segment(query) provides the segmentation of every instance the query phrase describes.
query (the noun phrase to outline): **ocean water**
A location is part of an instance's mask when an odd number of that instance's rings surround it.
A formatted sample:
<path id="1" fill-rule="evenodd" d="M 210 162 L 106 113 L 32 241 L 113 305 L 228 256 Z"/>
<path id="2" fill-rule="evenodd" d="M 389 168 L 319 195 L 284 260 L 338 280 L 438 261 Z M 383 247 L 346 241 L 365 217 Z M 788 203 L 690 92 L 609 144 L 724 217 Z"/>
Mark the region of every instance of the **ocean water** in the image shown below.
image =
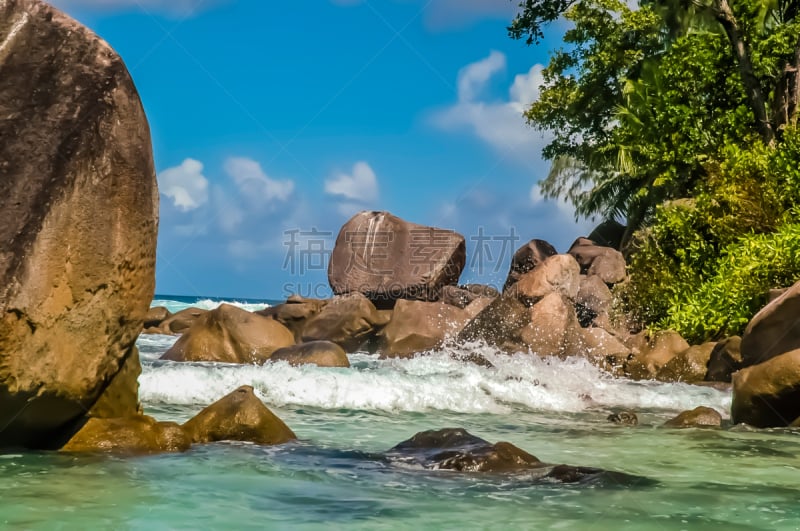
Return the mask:
<path id="1" fill-rule="evenodd" d="M 283 362 L 261 366 L 165 363 L 157 359 L 176 339 L 168 336 L 142 336 L 139 340 L 143 366 L 139 392 L 147 413 L 160 419 L 182 421 L 241 384 L 252 385 L 262 400 L 298 434 L 299 442 L 270 447 L 239 443 L 219 443 L 194 447 L 184 454 L 126 458 L 101 455 L 80 456 L 43 453 L 0 455 L 0 527 L 14 529 L 471 529 L 792 529 L 800 528 L 798 473 L 800 465 L 800 432 L 787 430 L 752 430 L 735 427 L 719 430 L 669 430 L 658 427 L 680 411 L 706 404 L 728 416 L 730 393 L 707 387 L 614 379 L 580 359 L 539 359 L 525 355 L 507 356 L 480 345 L 468 345 L 407 360 L 380 360 L 369 354 L 351 355 L 351 369 L 291 367 Z M 547 462 L 599 467 L 637 476 L 631 480 L 572 485 L 536 481 L 525 475 L 486 475 L 424 470 L 386 460 L 381 453 L 420 430 L 459 426 L 490 441 L 508 440 Z M 637 411 L 640 425 L 620 428 L 605 421 L 610 413 L 625 408 Z M 453 357 L 477 351 L 494 364 L 493 368 L 479 367 Z M 157 300 L 174 310 L 197 304 L 194 300 Z M 251 310 L 266 301 L 239 301 Z M 220 301 L 206 300 L 200 304 L 211 308 Z"/>

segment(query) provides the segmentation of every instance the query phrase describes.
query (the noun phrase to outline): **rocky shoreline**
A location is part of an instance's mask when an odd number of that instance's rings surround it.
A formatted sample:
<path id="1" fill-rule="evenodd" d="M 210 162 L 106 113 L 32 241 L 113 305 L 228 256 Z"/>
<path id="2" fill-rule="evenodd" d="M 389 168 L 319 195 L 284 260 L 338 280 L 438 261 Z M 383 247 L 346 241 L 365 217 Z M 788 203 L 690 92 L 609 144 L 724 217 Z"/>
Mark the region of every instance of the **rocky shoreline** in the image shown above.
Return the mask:
<path id="1" fill-rule="evenodd" d="M 0 243 L 0 449 L 31 448 L 78 452 L 150 453 L 184 451 L 192 445 L 232 439 L 267 445 L 293 441 L 297 436 L 258 399 L 250 386 L 239 387 L 182 425 L 158 421 L 140 412 L 137 378 L 141 372 L 135 341 L 140 332 L 181 336 L 162 359 L 177 362 L 265 363 L 275 361 L 331 367 L 349 367 L 347 354 L 364 350 L 385 357 L 414 357 L 449 344 L 485 344 L 507 353 L 527 353 L 531 356 L 581 357 L 617 377 L 698 384 L 732 384 L 731 421 L 760 428 L 800 426 L 800 282 L 784 291 L 753 317 L 743 336 L 692 346 L 675 332 L 639 330 L 615 310 L 613 288 L 626 281 L 626 260 L 618 250 L 581 237 L 562 255 L 545 240 L 532 239 L 516 251 L 502 292 L 488 286 L 457 284 L 467 260 L 464 237 L 453 231 L 414 224 L 385 212 L 360 212 L 341 228 L 330 262 L 328 279 L 335 296 L 327 301 L 291 296 L 285 303 L 254 313 L 225 304 L 212 311 L 191 308 L 172 315 L 163 307 L 148 310 L 154 291 L 158 196 L 148 125 L 135 88 L 119 56 L 86 28 L 39 0 L 7 0 L 0 5 L 0 110 L 9 118 L 0 122 L 0 161 Z M 548 465 L 508 443 L 491 444 L 457 429 L 421 433 L 391 449 L 386 455 L 415 460 L 424 468 L 477 472 L 529 471 L 564 482 L 583 481 L 606 472 L 588 468 Z M 720 427 L 723 421 L 719 412 L 700 406 L 667 422 L 666 427 Z M 622 412 L 609 421 L 635 426 L 635 412 Z M 477 354 L 464 361 L 485 364 L 490 363 Z"/>

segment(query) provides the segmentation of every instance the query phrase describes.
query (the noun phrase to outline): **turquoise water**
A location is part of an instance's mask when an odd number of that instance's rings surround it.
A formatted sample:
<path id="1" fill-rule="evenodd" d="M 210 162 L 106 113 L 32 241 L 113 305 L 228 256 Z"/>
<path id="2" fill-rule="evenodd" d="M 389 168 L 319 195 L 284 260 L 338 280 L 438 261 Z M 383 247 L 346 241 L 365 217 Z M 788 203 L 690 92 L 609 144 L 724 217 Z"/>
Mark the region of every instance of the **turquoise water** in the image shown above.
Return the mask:
<path id="1" fill-rule="evenodd" d="M 543 360 L 522 356 L 507 357 L 480 346 L 463 347 L 462 351 L 478 350 L 496 365 L 489 369 L 455 361 L 446 350 L 412 360 L 381 360 L 366 354 L 352 355 L 352 369 L 296 368 L 280 363 L 260 367 L 161 362 L 156 359 L 176 338 L 144 335 L 139 341 L 143 360 L 140 392 L 147 413 L 166 420 L 184 420 L 239 385 L 248 384 L 297 434 L 301 441 L 272 448 L 229 442 L 195 447 L 186 454 L 128 458 L 31 453 L 0 456 L 0 524 L 11 529 L 83 529 L 88 528 L 169 529 L 223 528 L 250 529 L 503 529 L 797 529 L 800 525 L 798 477 L 800 433 L 787 430 L 668 430 L 657 427 L 680 410 L 709 405 L 728 415 L 730 393 L 706 387 L 614 380 L 581 360 Z M 524 474 L 491 476 L 417 469 L 384 459 L 381 453 L 420 430 L 458 426 L 491 441 L 507 440 L 548 462 L 600 467 L 634 475 L 642 479 L 581 485 L 536 482 Z M 623 407 L 635 409 L 641 422 L 635 429 L 607 424 L 606 415 Z"/>

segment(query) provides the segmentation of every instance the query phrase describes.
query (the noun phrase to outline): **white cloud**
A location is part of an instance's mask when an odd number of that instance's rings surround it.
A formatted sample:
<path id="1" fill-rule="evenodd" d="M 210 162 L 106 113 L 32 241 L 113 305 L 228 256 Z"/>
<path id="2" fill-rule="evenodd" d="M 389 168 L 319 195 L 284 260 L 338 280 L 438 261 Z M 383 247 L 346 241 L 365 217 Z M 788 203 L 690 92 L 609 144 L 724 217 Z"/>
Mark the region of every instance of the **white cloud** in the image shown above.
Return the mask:
<path id="1" fill-rule="evenodd" d="M 224 167 L 226 172 L 233 180 L 240 192 L 250 201 L 256 203 L 270 203 L 274 201 L 286 202 L 294 190 L 294 182 L 290 180 L 275 180 L 268 177 L 257 161 L 243 157 L 232 157 L 226 161 Z"/>
<path id="2" fill-rule="evenodd" d="M 180 210 L 184 212 L 196 209 L 208 201 L 208 181 L 202 173 L 204 164 L 194 159 L 186 158 L 179 166 L 166 169 L 159 173 L 158 178 L 160 193 L 172 199 L 175 206 Z"/>
<path id="3" fill-rule="evenodd" d="M 375 173 L 368 163 L 360 161 L 354 164 L 351 174 L 340 173 L 331 179 L 325 180 L 325 193 L 342 198 L 351 202 L 362 203 L 368 203 L 374 201 L 378 198 L 378 185 Z"/>
<path id="4" fill-rule="evenodd" d="M 522 113 L 538 96 L 542 80 L 542 65 L 534 65 L 528 72 L 516 75 L 505 100 L 501 101 L 485 100 L 479 98 L 494 77 L 505 70 L 506 61 L 504 54 L 492 50 L 488 57 L 463 67 L 459 73 L 457 103 L 433 113 L 432 122 L 436 127 L 450 131 L 466 131 L 476 136 L 494 149 L 505 155 L 511 155 L 519 161 L 529 162 L 538 159 L 542 148 L 548 140 L 547 136 L 533 131 L 525 122 Z"/>

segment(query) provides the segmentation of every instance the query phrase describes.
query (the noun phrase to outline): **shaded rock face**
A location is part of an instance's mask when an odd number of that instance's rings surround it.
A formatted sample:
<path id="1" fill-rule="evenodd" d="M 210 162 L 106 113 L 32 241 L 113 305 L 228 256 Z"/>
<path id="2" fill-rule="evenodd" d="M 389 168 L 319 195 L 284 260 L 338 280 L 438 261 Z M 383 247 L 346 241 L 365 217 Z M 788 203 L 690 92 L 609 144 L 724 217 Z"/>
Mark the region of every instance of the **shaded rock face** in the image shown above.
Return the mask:
<path id="1" fill-rule="evenodd" d="M 676 356 L 689 348 L 689 344 L 676 332 L 668 330 L 664 331 L 658 331 L 652 334 L 645 330 L 630 339 L 629 346 L 633 349 L 633 354 L 624 365 L 624 373 L 634 379 L 653 379 L 661 368 Z"/>
<path id="2" fill-rule="evenodd" d="M 322 340 L 330 341 L 339 345 L 347 352 L 355 352 L 379 329 L 387 323 L 387 315 L 377 311 L 374 305 L 363 295 L 359 293 L 353 293 L 348 295 L 336 297 L 329 302 L 321 311 L 304 324 L 302 338 L 303 342 Z"/>
<path id="3" fill-rule="evenodd" d="M 578 317 L 582 327 L 587 327 L 595 323 L 598 316 L 607 316 L 612 308 L 613 296 L 606 283 L 601 280 L 599 276 L 582 276 L 580 282 L 578 291 L 575 300 Z"/>
<path id="4" fill-rule="evenodd" d="M 441 301 L 447 304 L 461 308 L 465 308 L 471 303 L 479 298 L 493 298 L 499 296 L 499 292 L 494 287 L 476 284 L 461 286 L 445 286 L 442 288 Z"/>
<path id="5" fill-rule="evenodd" d="M 166 318 L 156 327 L 152 327 L 144 330 L 144 333 L 151 333 L 168 335 L 181 334 L 190 328 L 197 320 L 208 312 L 208 310 L 192 307 L 180 311 Z"/>
<path id="6" fill-rule="evenodd" d="M 298 342 L 302 339 L 303 330 L 306 322 L 321 311 L 327 303 L 327 300 L 312 299 L 308 299 L 296 296 L 291 296 L 286 303 L 274 306 L 255 312 L 260 315 L 267 317 L 271 317 L 288 328 L 294 334 L 295 338 Z"/>
<path id="7" fill-rule="evenodd" d="M 733 398 L 731 408 L 732 421 L 736 424 L 743 423 L 762 428 L 788 426 L 800 416 L 800 349 L 779 355 L 765 362 L 739 371 L 733 374 Z"/>
<path id="8" fill-rule="evenodd" d="M 533 239 L 518 249 L 512 258 L 510 270 L 502 291 L 505 291 L 518 281 L 521 276 L 536 268 L 549 257 L 557 254 L 556 249 L 549 243 L 543 240 Z"/>
<path id="9" fill-rule="evenodd" d="M 545 464 L 534 456 L 508 442 L 500 442 L 492 444 L 461 429 L 448 428 L 420 432 L 389 450 L 386 455 L 392 460 L 415 464 L 429 470 L 445 470 L 469 473 L 525 473 L 530 479 L 541 480 L 548 482 L 577 483 L 592 482 L 606 477 L 616 484 L 624 485 L 635 481 L 640 485 L 648 481 L 624 474 L 608 472 L 595 468 Z"/>
<path id="10" fill-rule="evenodd" d="M 205 443 L 221 441 L 242 441 L 266 445 L 281 444 L 297 438 L 289 427 L 269 410 L 256 396 L 251 386 L 242 386 L 204 409 L 182 426 L 193 443 Z"/>
<path id="11" fill-rule="evenodd" d="M 190 446 L 191 442 L 183 427 L 173 422 L 159 422 L 148 416 L 137 415 L 121 418 L 89 418 L 60 450 L 66 452 L 107 452 L 123 454 L 143 454 L 186 451 Z"/>
<path id="12" fill-rule="evenodd" d="M 530 323 L 530 309 L 514 297 L 508 296 L 502 296 L 495 299 L 471 320 L 458 335 L 456 339 L 458 343 L 477 341 L 483 341 L 488 345 L 502 348 L 509 347 L 517 349 L 516 339 L 521 329 Z"/>
<path id="13" fill-rule="evenodd" d="M 295 343 L 293 334 L 285 327 L 275 320 L 252 313 L 232 305 L 222 304 L 217 308 L 202 315 L 194 323 L 160 359 L 175 361 L 245 363 L 263 363 L 279 348 L 290 346 Z"/>
<path id="14" fill-rule="evenodd" d="M 109 418 L 123 417 L 135 413 L 141 413 L 141 406 L 138 396 L 138 379 L 142 371 L 137 347 L 134 345 L 132 354 L 127 357 L 121 369 L 115 376 L 89 411 L 89 416 Z"/>
<path id="15" fill-rule="evenodd" d="M 567 254 L 572 255 L 580 265 L 581 273 L 590 276 L 598 276 L 607 284 L 611 285 L 622 282 L 626 277 L 626 263 L 623 255 L 615 249 L 598 245 L 586 238 L 578 238 L 570 248 Z"/>
<path id="16" fill-rule="evenodd" d="M 703 428 L 714 427 L 720 427 L 722 422 L 722 418 L 719 412 L 710 407 L 700 406 L 692 410 L 683 412 L 674 418 L 664 423 L 664 427 L 676 428 L 699 427 Z"/>
<path id="17" fill-rule="evenodd" d="M 704 381 L 707 371 L 707 367 L 712 352 L 716 346 L 716 342 L 708 342 L 701 345 L 692 346 L 678 354 L 662 366 L 656 374 L 656 379 L 660 381 L 669 382 L 679 382 L 696 383 Z"/>
<path id="18" fill-rule="evenodd" d="M 748 367 L 768 360 L 781 354 L 800 348 L 800 282 L 798 282 L 776 299 L 769 303 L 752 318 L 742 337 L 741 352 L 743 366 Z"/>
<path id="19" fill-rule="evenodd" d="M 170 317 L 173 314 L 165 307 L 158 306 L 149 309 L 144 318 L 143 328 L 146 329 L 157 327 L 166 319 Z"/>
<path id="20" fill-rule="evenodd" d="M 603 221 L 589 234 L 587 239 L 596 243 L 597 245 L 609 247 L 619 250 L 626 231 L 626 226 L 612 219 Z"/>
<path id="21" fill-rule="evenodd" d="M 0 195 L 0 445 L 40 446 L 91 407 L 130 357 L 153 295 L 158 200 L 149 129 L 136 89 L 121 59 L 107 44 L 83 26 L 39 0 L 5 0 L 0 3 Z"/>
<path id="22" fill-rule="evenodd" d="M 410 357 L 417 353 L 441 347 L 447 339 L 456 335 L 467 323 L 470 319 L 470 315 L 466 310 L 440 302 L 428 302 L 400 300 L 395 306 L 391 320 L 381 333 L 382 343 L 380 350 L 382 357 Z"/>
<path id="23" fill-rule="evenodd" d="M 453 231 L 410 223 L 387 212 L 364 211 L 351 218 L 341 229 L 329 262 L 328 279 L 334 293 L 339 295 L 357 292 L 363 294 L 379 306 L 390 305 L 398 299 L 410 299 L 428 301 L 438 300 L 443 286 L 456 284 L 466 262 L 465 239 Z"/>
<path id="24" fill-rule="evenodd" d="M 348 358 L 344 350 L 338 344 L 328 341 L 313 341 L 278 349 L 270 356 L 270 361 L 285 361 L 294 366 L 309 364 L 315 365 L 321 367 L 351 367 Z"/>
<path id="25" fill-rule="evenodd" d="M 712 351 L 708 362 L 706 375 L 704 380 L 714 382 L 732 382 L 732 374 L 742 368 L 742 359 L 740 350 L 741 346 L 741 338 L 737 336 L 732 336 L 717 343 Z"/>
<path id="26" fill-rule="evenodd" d="M 550 293 L 557 293 L 572 300 L 576 298 L 580 284 L 580 269 L 574 258 L 569 255 L 553 255 L 545 260 L 534 269 L 520 276 L 516 283 L 506 293 L 515 296 L 528 305 L 532 305 Z"/>

